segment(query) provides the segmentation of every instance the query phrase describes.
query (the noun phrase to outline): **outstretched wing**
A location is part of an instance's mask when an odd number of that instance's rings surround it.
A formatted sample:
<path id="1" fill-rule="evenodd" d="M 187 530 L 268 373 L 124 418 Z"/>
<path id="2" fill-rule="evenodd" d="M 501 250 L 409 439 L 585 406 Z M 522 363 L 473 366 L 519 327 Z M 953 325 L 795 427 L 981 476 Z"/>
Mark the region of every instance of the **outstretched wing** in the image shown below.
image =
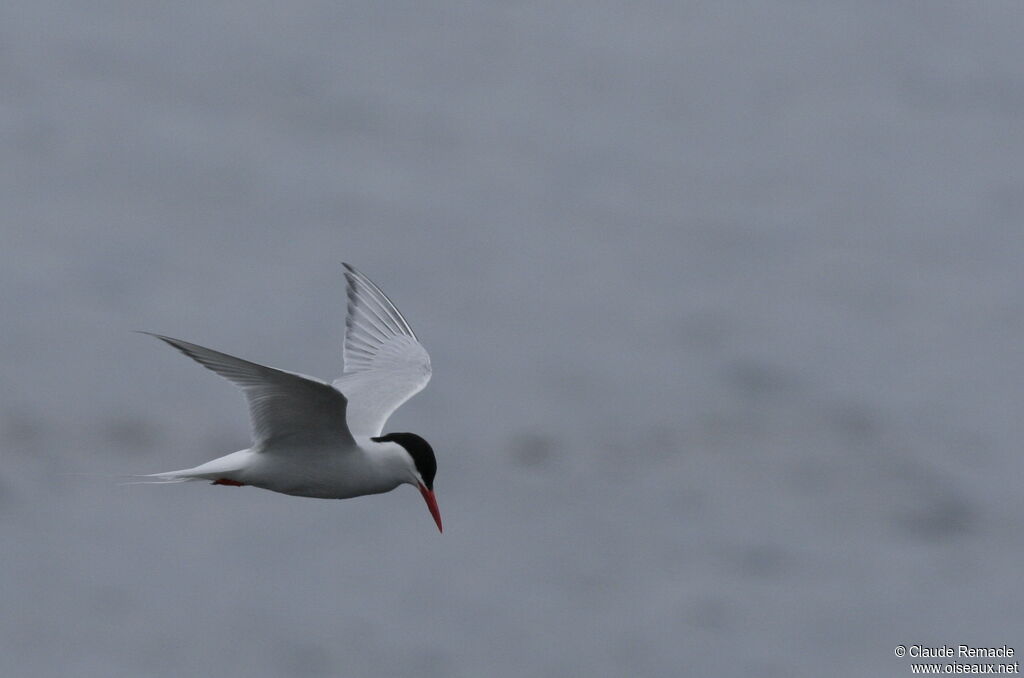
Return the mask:
<path id="1" fill-rule="evenodd" d="M 240 387 L 248 400 L 255 444 L 259 446 L 269 442 L 322 443 L 350 446 L 356 445 L 346 423 L 346 397 L 330 385 L 317 379 L 257 364 L 194 344 L 165 336 L 144 332 L 161 340 Z"/>
<path id="2" fill-rule="evenodd" d="M 347 422 L 352 434 L 359 436 L 379 436 L 388 418 L 403 403 L 426 386 L 432 374 L 429 356 L 402 315 L 386 295 L 364 275 L 348 264 L 344 264 L 347 287 L 348 310 L 344 348 L 345 372 L 332 385 L 348 398 Z"/>

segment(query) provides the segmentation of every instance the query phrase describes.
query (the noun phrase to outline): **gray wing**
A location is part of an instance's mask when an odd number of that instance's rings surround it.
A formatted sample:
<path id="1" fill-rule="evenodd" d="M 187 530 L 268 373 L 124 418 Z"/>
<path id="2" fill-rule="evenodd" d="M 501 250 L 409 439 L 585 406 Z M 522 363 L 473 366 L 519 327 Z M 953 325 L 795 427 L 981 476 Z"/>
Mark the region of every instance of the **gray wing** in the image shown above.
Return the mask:
<path id="1" fill-rule="evenodd" d="M 348 426 L 353 434 L 359 436 L 379 436 L 388 418 L 403 403 L 426 386 L 431 376 L 430 358 L 405 319 L 388 297 L 367 277 L 348 264 L 344 264 L 347 287 L 348 310 L 344 348 L 345 372 L 332 385 L 348 398 Z"/>
<path id="2" fill-rule="evenodd" d="M 254 442 L 257 446 L 286 439 L 295 443 L 309 442 L 354 446 L 354 441 L 346 423 L 346 397 L 332 386 L 317 379 L 257 364 L 188 342 L 152 333 L 144 332 L 161 340 L 240 387 L 248 400 Z"/>

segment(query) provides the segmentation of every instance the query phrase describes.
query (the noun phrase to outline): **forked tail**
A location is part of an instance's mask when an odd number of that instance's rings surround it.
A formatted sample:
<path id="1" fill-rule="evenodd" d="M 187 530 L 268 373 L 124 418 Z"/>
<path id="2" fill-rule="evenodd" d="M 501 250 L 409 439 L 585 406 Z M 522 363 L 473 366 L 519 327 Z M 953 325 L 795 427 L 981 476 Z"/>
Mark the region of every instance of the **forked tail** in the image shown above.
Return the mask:
<path id="1" fill-rule="evenodd" d="M 254 453 L 251 449 L 245 449 L 210 461 L 195 467 L 181 470 L 143 475 L 131 475 L 125 477 L 133 479 L 126 484 L 171 484 L 202 480 L 213 481 L 218 484 L 231 484 L 242 485 L 240 481 L 232 480 L 251 463 Z M 221 480 L 230 482 L 216 482 Z"/>
<path id="2" fill-rule="evenodd" d="M 172 473 L 165 473 L 138 475 L 125 475 L 119 476 L 123 479 L 117 484 L 121 485 L 150 484 L 173 484 L 186 482 L 201 479 L 194 477 L 182 476 Z"/>

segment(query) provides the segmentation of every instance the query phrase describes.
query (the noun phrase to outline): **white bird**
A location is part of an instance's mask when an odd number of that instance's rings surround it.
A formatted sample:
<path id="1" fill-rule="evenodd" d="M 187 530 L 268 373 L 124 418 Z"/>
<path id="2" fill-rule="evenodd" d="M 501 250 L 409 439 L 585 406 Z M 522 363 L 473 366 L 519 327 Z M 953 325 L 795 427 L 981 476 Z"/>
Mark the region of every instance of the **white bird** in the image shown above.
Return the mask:
<path id="1" fill-rule="evenodd" d="M 181 340 L 150 333 L 240 387 L 248 400 L 252 430 L 253 446 L 187 469 L 143 476 L 153 482 L 211 481 L 215 485 L 252 486 L 290 495 L 339 499 L 388 492 L 404 483 L 418 487 L 440 532 L 442 523 L 433 488 L 437 463 L 431 446 L 417 434 L 404 432 L 381 435 L 386 421 L 399 406 L 426 386 L 432 374 L 429 356 L 400 312 L 380 288 L 350 265 L 344 264 L 348 299 L 344 349 L 344 374 L 331 384 L 313 377 L 264 366 Z"/>

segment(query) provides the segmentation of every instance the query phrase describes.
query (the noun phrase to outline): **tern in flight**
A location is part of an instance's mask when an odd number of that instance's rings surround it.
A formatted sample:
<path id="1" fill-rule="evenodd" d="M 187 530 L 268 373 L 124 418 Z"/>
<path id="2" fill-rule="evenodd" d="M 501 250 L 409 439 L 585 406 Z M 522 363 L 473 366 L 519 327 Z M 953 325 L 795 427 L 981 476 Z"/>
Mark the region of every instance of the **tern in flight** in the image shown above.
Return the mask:
<path id="1" fill-rule="evenodd" d="M 148 332 L 241 388 L 248 401 L 252 430 L 252 446 L 188 469 L 142 476 L 150 482 L 180 482 L 206 479 L 216 485 L 252 486 L 290 495 L 318 498 L 341 499 L 387 492 L 405 483 L 418 488 L 439 530 L 443 527 L 433 488 L 437 465 L 433 449 L 421 436 L 406 432 L 381 433 L 388 418 L 400 405 L 425 387 L 431 376 L 430 357 L 401 313 L 377 285 L 349 264 L 344 264 L 347 287 L 347 318 L 343 352 L 345 372 L 331 384 L 319 379 L 261 365 L 178 339 Z"/>

